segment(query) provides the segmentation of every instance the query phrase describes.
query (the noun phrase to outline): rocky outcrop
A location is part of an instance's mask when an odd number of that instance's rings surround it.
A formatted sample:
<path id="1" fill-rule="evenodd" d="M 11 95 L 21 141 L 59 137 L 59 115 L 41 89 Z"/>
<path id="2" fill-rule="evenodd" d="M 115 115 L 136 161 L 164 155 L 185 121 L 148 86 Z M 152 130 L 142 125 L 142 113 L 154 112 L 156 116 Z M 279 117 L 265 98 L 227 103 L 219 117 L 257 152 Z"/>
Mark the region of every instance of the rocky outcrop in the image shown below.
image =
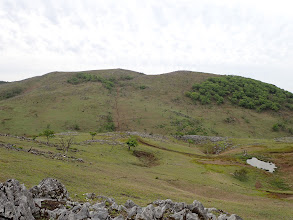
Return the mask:
<path id="1" fill-rule="evenodd" d="M 33 198 L 44 199 L 50 199 L 59 201 L 62 200 L 67 200 L 69 199 L 69 195 L 64 185 L 57 180 L 56 179 L 48 178 L 47 179 L 43 179 L 38 185 L 33 187 L 29 190 L 32 194 Z"/>
<path id="2" fill-rule="evenodd" d="M 24 185 L 22 185 L 16 180 L 10 179 L 12 180 L 9 180 L 4 183 L 0 183 L 0 219 L 19 219 L 23 220 L 30 219 L 34 219 L 33 215 L 35 215 L 36 216 L 39 210 L 35 205 L 34 201 L 30 192 L 26 189 Z"/>
<path id="3" fill-rule="evenodd" d="M 47 158 L 60 160 L 67 161 L 77 162 L 84 163 L 84 160 L 81 158 L 77 158 L 73 156 L 69 156 L 65 154 L 57 153 L 55 153 L 51 151 L 43 151 L 31 148 L 28 150 L 21 147 L 22 146 L 18 147 L 16 145 L 12 144 L 1 144 L 0 142 L 0 147 L 10 150 L 19 151 L 28 153 L 33 154 L 39 156 L 43 156 Z"/>
<path id="4" fill-rule="evenodd" d="M 196 143 L 206 143 L 210 141 L 211 142 L 216 142 L 223 141 L 227 140 L 227 137 L 208 136 L 194 135 L 186 135 L 182 136 L 175 136 L 179 139 L 187 141 L 190 140 L 194 141 Z"/>
<path id="5" fill-rule="evenodd" d="M 92 202 L 81 203 L 72 201 L 69 197 L 68 193 L 64 185 L 55 179 L 48 178 L 41 181 L 39 185 L 35 186 L 28 190 L 16 180 L 9 180 L 4 183 L 0 183 L 0 219 L 23 220 L 43 219 L 74 220 L 84 220 L 88 219 L 97 220 L 122 220 L 126 219 L 145 220 L 164 220 L 164 219 L 179 220 L 241 220 L 240 217 L 234 214 L 230 215 L 215 208 L 205 208 L 200 202 L 196 200 L 191 204 L 187 204 L 183 202 L 174 202 L 170 199 L 164 200 L 158 200 L 145 207 L 138 206 L 133 201 L 129 200 L 123 205 L 118 205 L 114 199 L 102 196 L 97 196 L 93 193 L 89 193 L 85 194 L 86 198 Z"/>

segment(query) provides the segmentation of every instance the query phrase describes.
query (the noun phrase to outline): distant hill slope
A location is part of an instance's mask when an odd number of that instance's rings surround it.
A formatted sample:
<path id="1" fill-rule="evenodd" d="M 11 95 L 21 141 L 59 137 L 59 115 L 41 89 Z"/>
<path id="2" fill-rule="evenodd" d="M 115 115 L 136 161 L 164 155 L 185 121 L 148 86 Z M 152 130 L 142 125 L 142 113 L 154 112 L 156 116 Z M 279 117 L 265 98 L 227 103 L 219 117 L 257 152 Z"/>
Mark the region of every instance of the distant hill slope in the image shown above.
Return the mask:
<path id="1" fill-rule="evenodd" d="M 206 86 L 207 82 L 212 83 L 227 80 L 227 76 L 223 76 L 205 73 L 181 71 L 158 75 L 146 75 L 132 71 L 120 69 L 111 69 L 107 70 L 98 70 L 79 72 L 53 72 L 46 75 L 12 83 L 2 84 L 0 88 L 0 133 L 36 135 L 48 126 L 55 131 L 73 130 L 106 132 L 114 130 L 123 131 L 140 131 L 149 133 L 172 134 L 194 134 L 260 138 L 269 137 L 290 136 L 293 132 L 293 112 L 291 108 L 292 93 L 287 92 L 268 84 L 257 81 L 258 88 L 274 88 L 284 99 L 273 98 L 272 94 L 257 97 L 247 93 L 240 87 L 236 92 L 244 91 L 243 97 L 249 97 L 248 103 L 258 101 L 266 103 L 273 100 L 277 103 L 278 109 L 270 108 L 257 109 L 260 105 L 250 109 L 240 104 L 240 99 L 236 102 L 228 101 L 234 96 L 235 91 L 222 95 L 223 101 L 219 104 L 215 98 L 215 94 L 209 91 L 213 88 L 207 87 L 207 91 L 201 93 L 211 98 L 210 102 L 202 103 L 193 98 L 192 93 L 199 93 L 202 85 Z"/>

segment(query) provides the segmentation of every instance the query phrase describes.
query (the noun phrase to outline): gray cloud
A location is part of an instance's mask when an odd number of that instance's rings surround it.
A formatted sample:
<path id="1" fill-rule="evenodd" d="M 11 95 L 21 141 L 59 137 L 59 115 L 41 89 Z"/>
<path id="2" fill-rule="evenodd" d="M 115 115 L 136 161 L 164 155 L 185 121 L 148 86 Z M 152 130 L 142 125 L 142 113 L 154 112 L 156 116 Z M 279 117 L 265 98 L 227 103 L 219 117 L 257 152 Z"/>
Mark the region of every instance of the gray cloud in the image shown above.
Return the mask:
<path id="1" fill-rule="evenodd" d="M 56 70 L 70 71 L 121 67 L 136 70 L 150 74 L 162 73 L 179 69 L 228 74 L 236 74 L 257 79 L 274 84 L 293 92 L 292 80 L 293 40 L 293 16 L 290 9 L 293 5 L 290 1 L 281 0 L 277 2 L 244 0 L 218 0 L 196 1 L 182 0 L 142 1 L 128 0 L 124 1 L 104 0 L 97 1 L 89 0 L 66 0 L 54 1 L 20 0 L 16 1 L 2 0 L 0 4 L 0 80 L 18 80 Z"/>

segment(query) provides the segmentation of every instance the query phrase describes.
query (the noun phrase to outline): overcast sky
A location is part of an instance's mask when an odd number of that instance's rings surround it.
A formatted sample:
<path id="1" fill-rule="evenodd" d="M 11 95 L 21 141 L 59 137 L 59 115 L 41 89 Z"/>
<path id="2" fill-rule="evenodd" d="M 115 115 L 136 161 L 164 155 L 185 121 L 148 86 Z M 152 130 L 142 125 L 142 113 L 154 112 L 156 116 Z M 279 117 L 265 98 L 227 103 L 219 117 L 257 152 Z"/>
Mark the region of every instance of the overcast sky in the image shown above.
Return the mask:
<path id="1" fill-rule="evenodd" d="M 71 71 L 113 68 L 124 68 L 150 74 L 158 74 L 178 70 L 188 70 L 224 74 L 232 74 L 244 76 L 268 82 L 293 92 L 293 2 L 289 0 L 213 0 L 136 0 L 54 0 L 0 0 L 0 80 L 11 81 L 19 80 L 54 71 Z"/>

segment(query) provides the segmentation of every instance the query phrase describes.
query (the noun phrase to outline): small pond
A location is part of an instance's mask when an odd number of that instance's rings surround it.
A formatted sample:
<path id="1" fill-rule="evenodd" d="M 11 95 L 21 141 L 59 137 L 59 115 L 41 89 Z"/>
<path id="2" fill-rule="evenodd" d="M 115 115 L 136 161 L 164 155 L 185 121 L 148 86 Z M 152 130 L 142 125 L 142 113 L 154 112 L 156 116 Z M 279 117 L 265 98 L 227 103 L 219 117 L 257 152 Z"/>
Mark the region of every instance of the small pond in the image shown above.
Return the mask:
<path id="1" fill-rule="evenodd" d="M 252 166 L 262 169 L 263 169 L 272 173 L 274 172 L 277 167 L 276 167 L 274 163 L 269 162 L 265 162 L 258 159 L 254 157 L 250 159 L 246 159 L 248 160 L 246 162 Z"/>

